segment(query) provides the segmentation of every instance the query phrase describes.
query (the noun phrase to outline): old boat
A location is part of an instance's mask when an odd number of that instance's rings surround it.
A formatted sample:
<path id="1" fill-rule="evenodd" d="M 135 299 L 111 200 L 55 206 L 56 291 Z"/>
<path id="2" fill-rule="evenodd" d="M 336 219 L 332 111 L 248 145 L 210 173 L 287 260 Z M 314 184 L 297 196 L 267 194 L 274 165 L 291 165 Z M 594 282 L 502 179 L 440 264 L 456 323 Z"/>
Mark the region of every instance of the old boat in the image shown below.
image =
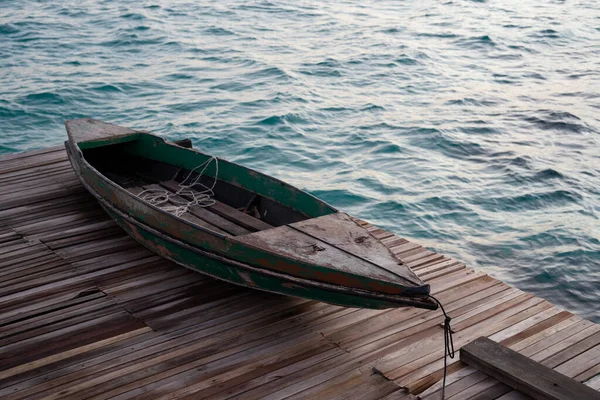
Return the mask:
<path id="1" fill-rule="evenodd" d="M 388 248 L 349 216 L 305 192 L 257 171 L 220 159 L 210 165 L 214 158 L 195 149 L 169 142 L 148 132 L 126 128 L 87 118 L 66 121 L 68 140 L 65 144 L 72 165 L 81 182 L 115 221 L 135 240 L 160 255 L 179 264 L 218 279 L 252 288 L 352 307 L 379 309 L 411 306 L 435 310 L 438 306 L 429 296 L 429 287 L 391 253 Z M 167 194 L 166 203 L 184 204 L 207 186 L 213 188 L 207 204 L 191 205 L 183 211 L 154 202 L 145 195 L 151 191 Z M 196 168 L 201 165 L 208 166 L 201 174 Z M 187 191 L 179 190 L 186 184 Z"/>

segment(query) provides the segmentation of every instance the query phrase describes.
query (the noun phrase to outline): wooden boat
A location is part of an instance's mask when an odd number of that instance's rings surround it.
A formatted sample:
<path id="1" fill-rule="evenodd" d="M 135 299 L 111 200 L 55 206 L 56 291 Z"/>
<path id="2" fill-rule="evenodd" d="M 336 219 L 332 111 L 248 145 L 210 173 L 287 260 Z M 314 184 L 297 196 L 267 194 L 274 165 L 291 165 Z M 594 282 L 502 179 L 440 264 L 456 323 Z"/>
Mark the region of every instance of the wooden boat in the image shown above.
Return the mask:
<path id="1" fill-rule="evenodd" d="M 410 306 L 435 309 L 437 304 L 428 297 L 429 287 L 391 253 L 388 248 L 349 216 L 305 192 L 269 176 L 218 158 L 218 173 L 213 163 L 200 174 L 197 170 L 198 165 L 207 165 L 212 157 L 196 150 L 172 143 L 148 132 L 130 129 L 86 118 L 65 122 L 69 139 L 65 144 L 73 167 L 81 182 L 113 219 L 137 241 L 158 254 L 181 265 L 222 280 L 252 288 L 352 307 L 379 309 Z M 149 201 L 143 194 L 151 190 L 166 193 L 171 203 L 193 196 L 204 187 L 214 185 L 213 194 L 206 206 L 192 205 L 183 213 Z M 181 190 L 182 180 L 198 182 L 187 192 Z"/>

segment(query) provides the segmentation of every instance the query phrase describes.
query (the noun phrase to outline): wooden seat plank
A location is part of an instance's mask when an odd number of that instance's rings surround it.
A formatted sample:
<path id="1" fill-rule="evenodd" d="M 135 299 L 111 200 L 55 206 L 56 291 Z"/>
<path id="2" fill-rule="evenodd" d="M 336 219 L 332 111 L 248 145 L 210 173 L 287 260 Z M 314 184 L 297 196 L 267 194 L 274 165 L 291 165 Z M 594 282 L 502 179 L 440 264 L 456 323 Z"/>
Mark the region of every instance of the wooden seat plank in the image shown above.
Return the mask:
<path id="1" fill-rule="evenodd" d="M 251 231 L 259 231 L 273 228 L 273 226 L 263 221 L 238 210 L 228 205 L 213 199 L 216 203 L 206 208 L 223 217 Z M 160 185 L 176 193 L 180 188 L 179 183 L 173 180 L 160 182 Z"/>
<path id="2" fill-rule="evenodd" d="M 193 206 L 189 208 L 189 212 L 195 217 L 194 220 L 200 219 L 206 227 L 217 231 L 224 234 L 241 235 L 251 233 L 251 231 L 209 210 L 205 207 Z M 164 190 L 169 192 L 172 198 L 179 201 L 180 204 L 187 201 L 182 197 L 176 195 L 174 191 L 157 184 L 152 184 L 150 185 L 144 185 L 144 189 Z"/>
<path id="3" fill-rule="evenodd" d="M 191 223 L 204 227 L 224 235 L 227 235 L 231 232 L 223 227 L 228 227 L 228 224 L 215 224 L 214 221 L 209 221 L 201 216 L 203 214 L 197 210 L 202 209 L 201 207 L 193 206 L 188 208 L 188 212 L 184 213 L 180 217 Z M 126 188 L 131 192 L 138 195 L 144 190 L 157 190 L 162 191 L 166 190 L 157 184 L 149 184 L 142 187 L 143 188 L 134 187 Z M 178 206 L 185 202 L 185 201 L 182 197 L 178 196 L 171 192 L 171 198 L 175 201 L 169 201 L 169 204 L 173 206 Z"/>

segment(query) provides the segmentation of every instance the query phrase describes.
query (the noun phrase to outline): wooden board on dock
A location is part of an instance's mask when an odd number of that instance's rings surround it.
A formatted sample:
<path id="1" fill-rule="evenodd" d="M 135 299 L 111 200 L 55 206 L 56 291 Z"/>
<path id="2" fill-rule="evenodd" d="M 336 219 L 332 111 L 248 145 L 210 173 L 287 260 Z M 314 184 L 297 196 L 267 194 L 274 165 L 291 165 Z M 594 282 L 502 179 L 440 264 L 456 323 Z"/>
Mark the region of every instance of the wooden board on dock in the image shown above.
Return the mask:
<path id="1" fill-rule="evenodd" d="M 121 231 L 77 182 L 61 147 L 0 158 L 0 371 L 0 398 L 117 398 L 264 399 L 301 398 L 336 399 L 410 399 L 415 394 L 427 399 L 438 399 L 443 366 L 443 319 L 440 312 L 414 309 L 358 310 L 250 290 L 219 282 L 166 261 L 143 248 Z M 428 284 L 455 321 L 455 344 L 458 349 L 482 335 L 595 389 L 600 389 L 600 327 L 440 254 L 360 221 Z M 516 399 L 528 398 L 493 378 L 464 364 L 457 358 L 449 362 L 447 399 L 487 398 Z"/>
<path id="2" fill-rule="evenodd" d="M 465 363 L 494 378 L 514 389 L 535 399 L 568 400 L 577 399 L 600 400 L 600 392 L 593 389 L 569 377 L 485 337 L 481 337 L 464 346 L 460 351 L 461 360 Z"/>

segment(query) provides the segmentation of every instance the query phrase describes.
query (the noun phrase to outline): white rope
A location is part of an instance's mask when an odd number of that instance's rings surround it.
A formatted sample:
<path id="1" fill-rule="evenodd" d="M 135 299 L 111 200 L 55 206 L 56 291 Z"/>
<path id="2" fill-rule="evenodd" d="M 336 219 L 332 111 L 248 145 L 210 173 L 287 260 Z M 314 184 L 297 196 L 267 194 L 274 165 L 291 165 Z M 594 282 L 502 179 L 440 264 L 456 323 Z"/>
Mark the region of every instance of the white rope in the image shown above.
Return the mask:
<path id="1" fill-rule="evenodd" d="M 163 189 L 147 189 L 140 192 L 137 196 L 141 199 L 168 212 L 172 213 L 179 217 L 189 211 L 190 207 L 196 206 L 203 207 L 208 207 L 214 205 L 215 203 L 213 190 L 216 184 L 218 177 L 218 159 L 213 156 L 190 171 L 184 180 L 179 185 L 179 189 L 175 194 Z M 213 160 L 215 164 L 215 175 L 212 185 L 209 187 L 199 182 L 208 167 Z M 187 183 L 194 171 L 201 169 L 196 177 Z M 197 185 L 202 187 L 202 190 L 194 190 L 191 188 Z M 183 199 L 188 196 L 191 200 Z"/>

